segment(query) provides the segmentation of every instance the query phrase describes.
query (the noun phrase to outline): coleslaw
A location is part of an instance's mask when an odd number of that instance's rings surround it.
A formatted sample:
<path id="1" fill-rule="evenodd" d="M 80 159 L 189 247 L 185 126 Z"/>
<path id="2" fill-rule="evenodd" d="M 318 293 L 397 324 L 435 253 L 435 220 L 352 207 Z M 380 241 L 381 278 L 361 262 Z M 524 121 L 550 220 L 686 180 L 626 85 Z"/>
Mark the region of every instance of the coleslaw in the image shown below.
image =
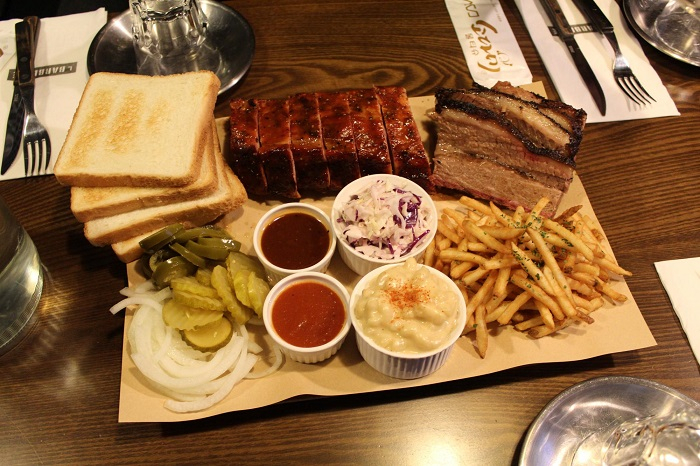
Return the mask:
<path id="1" fill-rule="evenodd" d="M 377 180 L 358 194 L 351 196 L 350 200 L 340 209 L 339 216 L 336 220 L 342 225 L 342 238 L 357 251 L 369 257 L 379 259 L 397 259 L 407 254 L 430 234 L 428 222 L 432 213 L 420 196 L 385 180 Z"/>

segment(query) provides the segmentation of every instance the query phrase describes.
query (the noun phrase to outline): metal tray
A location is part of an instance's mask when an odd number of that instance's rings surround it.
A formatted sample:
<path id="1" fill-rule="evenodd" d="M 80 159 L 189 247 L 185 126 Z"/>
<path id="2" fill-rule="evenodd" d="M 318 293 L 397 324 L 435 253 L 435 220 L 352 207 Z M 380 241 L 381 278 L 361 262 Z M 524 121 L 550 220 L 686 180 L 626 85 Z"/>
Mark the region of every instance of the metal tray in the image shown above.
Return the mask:
<path id="1" fill-rule="evenodd" d="M 636 418 L 643 418 L 658 414 L 677 412 L 684 408 L 689 409 L 700 410 L 700 403 L 671 388 L 649 380 L 630 377 L 612 376 L 591 379 L 570 387 L 551 400 L 534 420 L 525 436 L 519 464 L 523 466 L 534 466 L 571 464 L 577 448 L 584 439 L 615 423 Z"/>
<path id="2" fill-rule="evenodd" d="M 672 57 L 695 66 L 700 66 L 700 46 L 698 40 L 691 40 L 686 37 L 678 36 L 680 28 L 667 32 L 674 37 L 660 37 L 654 27 L 654 23 L 663 10 L 667 2 L 662 0 L 654 0 L 647 2 L 643 2 L 628 0 L 623 0 L 623 11 L 628 21 L 637 34 L 655 48 Z M 694 34 L 700 34 L 697 30 Z"/>
<path id="3" fill-rule="evenodd" d="M 232 88 L 245 74 L 251 66 L 255 48 L 255 39 L 253 30 L 247 20 L 232 8 L 212 0 L 200 0 L 200 4 L 209 22 L 206 39 L 220 52 L 222 61 L 217 74 L 221 82 L 220 95 Z M 92 74 L 96 72 L 111 72 L 136 74 L 136 59 L 133 42 L 130 11 L 125 11 L 110 21 L 97 33 L 90 46 L 87 59 L 88 72 Z"/>

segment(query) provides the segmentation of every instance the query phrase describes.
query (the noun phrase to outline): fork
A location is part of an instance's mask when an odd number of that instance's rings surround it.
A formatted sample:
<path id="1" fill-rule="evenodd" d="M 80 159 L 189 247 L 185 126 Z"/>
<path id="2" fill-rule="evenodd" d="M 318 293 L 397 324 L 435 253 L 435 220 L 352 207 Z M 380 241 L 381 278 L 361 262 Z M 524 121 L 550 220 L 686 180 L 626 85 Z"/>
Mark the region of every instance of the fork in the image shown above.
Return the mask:
<path id="1" fill-rule="evenodd" d="M 615 34 L 613 25 L 599 8 L 594 0 L 574 0 L 575 4 L 584 14 L 592 24 L 595 31 L 600 33 L 605 36 L 614 51 L 615 57 L 613 65 L 613 75 L 617 84 L 629 99 L 641 106 L 648 104 L 655 100 L 644 88 L 632 71 L 627 60 L 623 55 L 621 51 Z"/>
<path id="2" fill-rule="evenodd" d="M 35 86 L 34 63 L 34 57 L 36 34 L 39 26 L 38 21 L 22 21 L 15 24 L 18 60 L 17 71 L 18 84 L 25 109 L 25 118 L 23 134 L 24 146 L 25 176 L 46 174 L 49 166 L 51 153 L 51 146 L 49 134 L 36 115 L 34 109 L 34 90 Z"/>
<path id="3" fill-rule="evenodd" d="M 613 73 L 616 83 L 629 98 L 636 103 L 642 106 L 648 103 L 656 102 L 654 98 L 646 91 L 632 71 L 627 60 L 622 53 L 620 49 L 615 34 L 611 30 L 609 33 L 603 32 L 611 45 L 615 54 L 615 58 L 613 68 Z"/>

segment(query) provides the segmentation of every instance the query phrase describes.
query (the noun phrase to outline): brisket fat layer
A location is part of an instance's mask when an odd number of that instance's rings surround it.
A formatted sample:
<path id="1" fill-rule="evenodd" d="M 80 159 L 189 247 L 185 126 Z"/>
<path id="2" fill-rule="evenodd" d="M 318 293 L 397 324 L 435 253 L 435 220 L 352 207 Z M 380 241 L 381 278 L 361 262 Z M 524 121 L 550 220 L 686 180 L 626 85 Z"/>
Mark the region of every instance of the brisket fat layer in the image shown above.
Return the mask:
<path id="1" fill-rule="evenodd" d="M 567 191 L 574 174 L 576 155 L 580 146 L 586 113 L 562 103 L 549 100 L 501 81 L 492 90 L 476 84 L 471 90 L 439 89 L 436 93 L 436 110 L 431 116 L 437 126 L 437 142 L 433 160 L 434 167 L 431 178 L 435 185 L 464 192 L 492 201 L 509 208 L 520 206 L 530 210 L 542 196 L 549 198 L 551 203 L 544 213 L 550 215 L 555 212 L 563 194 Z"/>

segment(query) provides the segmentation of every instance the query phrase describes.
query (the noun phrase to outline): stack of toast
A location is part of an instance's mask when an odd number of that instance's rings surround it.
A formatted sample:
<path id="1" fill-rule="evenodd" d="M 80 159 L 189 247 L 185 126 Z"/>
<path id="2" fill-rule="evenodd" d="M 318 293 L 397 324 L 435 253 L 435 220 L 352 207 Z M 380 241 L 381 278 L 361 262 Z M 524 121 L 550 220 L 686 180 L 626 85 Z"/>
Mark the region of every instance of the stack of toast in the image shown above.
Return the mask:
<path id="1" fill-rule="evenodd" d="M 77 220 L 83 223 L 86 238 L 97 247 L 110 245 L 122 262 L 130 262 L 139 258 L 143 252 L 138 244 L 141 239 L 171 223 L 181 223 L 188 227 L 205 225 L 242 205 L 247 199 L 246 190 L 223 158 L 214 119 L 214 109 L 220 84 L 215 74 L 208 70 L 167 76 L 147 76 L 110 73 L 95 73 L 89 79 L 65 141 L 55 164 L 54 173 L 59 183 L 71 186 L 71 208 Z"/>

